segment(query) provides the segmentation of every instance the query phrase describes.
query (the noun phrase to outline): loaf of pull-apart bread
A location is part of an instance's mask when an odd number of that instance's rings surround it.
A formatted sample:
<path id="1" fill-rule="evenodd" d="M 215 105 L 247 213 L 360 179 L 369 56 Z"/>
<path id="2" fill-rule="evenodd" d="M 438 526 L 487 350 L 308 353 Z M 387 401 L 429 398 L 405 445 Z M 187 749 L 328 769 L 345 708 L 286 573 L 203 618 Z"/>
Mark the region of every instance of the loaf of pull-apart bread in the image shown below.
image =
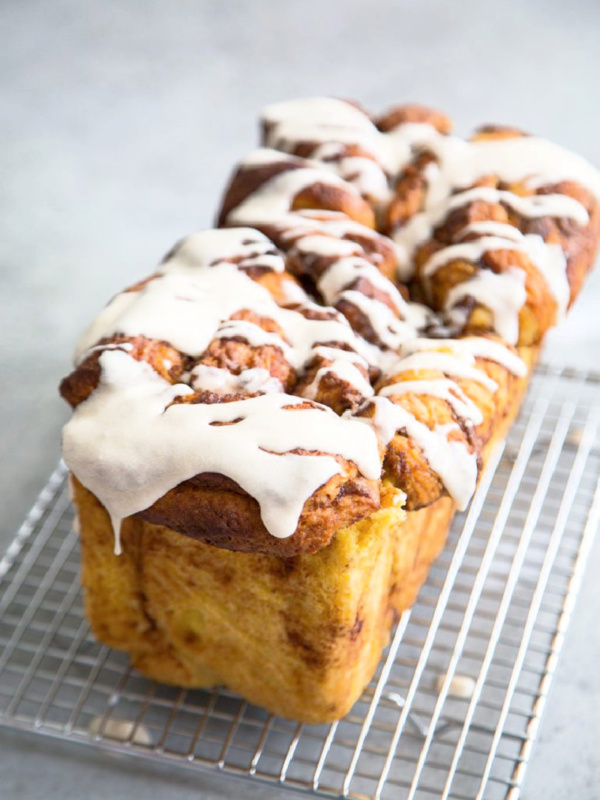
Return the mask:
<path id="1" fill-rule="evenodd" d="M 446 115 L 418 106 L 401 106 L 375 118 L 350 101 L 321 98 L 271 105 L 262 116 L 262 145 L 237 167 L 223 198 L 216 229 L 195 233 L 174 246 L 153 274 L 114 297 L 80 339 L 73 372 L 62 381 L 61 393 L 74 409 L 63 435 L 63 456 L 70 469 L 81 537 L 86 611 L 98 640 L 129 652 L 134 666 L 150 678 L 183 687 L 225 686 L 275 713 L 306 722 L 334 721 L 348 711 L 372 676 L 394 621 L 411 605 L 445 539 L 454 510 L 466 508 L 489 455 L 516 415 L 545 332 L 562 318 L 592 267 L 600 235 L 600 174 L 579 157 L 547 141 L 510 128 L 484 127 L 468 142 L 453 135 Z"/>

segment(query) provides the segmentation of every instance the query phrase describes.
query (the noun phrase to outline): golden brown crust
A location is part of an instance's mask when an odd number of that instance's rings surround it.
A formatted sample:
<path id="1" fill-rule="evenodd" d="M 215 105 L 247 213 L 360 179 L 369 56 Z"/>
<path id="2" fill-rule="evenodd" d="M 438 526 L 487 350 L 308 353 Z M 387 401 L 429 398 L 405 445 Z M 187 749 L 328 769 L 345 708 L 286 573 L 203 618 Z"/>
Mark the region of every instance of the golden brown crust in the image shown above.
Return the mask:
<path id="1" fill-rule="evenodd" d="M 333 361 L 329 356 L 317 355 L 309 362 L 302 377 L 295 387 L 295 393 L 305 397 L 307 390 L 312 389 L 310 396 L 316 401 L 332 408 L 337 414 L 341 415 L 345 412 L 357 408 L 365 398 L 357 388 L 326 368 L 332 365 Z M 367 368 L 360 365 L 356 366 L 364 379 L 368 384 L 370 376 Z M 319 376 L 320 369 L 324 372 Z"/>
<path id="2" fill-rule="evenodd" d="M 289 363 L 281 347 L 270 344 L 252 346 L 239 337 L 228 338 L 223 337 L 212 340 L 196 364 L 224 369 L 237 376 L 246 369 L 261 368 L 267 370 L 272 377 L 280 381 L 286 391 L 290 390 L 296 380 L 296 372 Z M 231 315 L 231 320 L 238 320 L 249 322 L 270 333 L 276 333 L 280 335 L 285 343 L 285 337 L 279 325 L 273 320 L 248 310 L 242 310 Z"/>
<path id="3" fill-rule="evenodd" d="M 441 111 L 418 104 L 402 104 L 390 108 L 375 120 L 377 127 L 383 132 L 388 132 L 406 123 L 421 124 L 428 124 L 432 126 L 442 134 L 446 134 L 450 133 L 453 127 L 451 119 Z"/>
<path id="4" fill-rule="evenodd" d="M 74 408 L 86 399 L 98 386 L 101 371 L 99 359 L 105 347 L 114 348 L 115 345 L 123 344 L 127 353 L 136 360 L 147 362 L 162 377 L 171 383 L 176 383 L 187 368 L 185 357 L 168 343 L 146 338 L 142 336 L 130 337 L 119 335 L 99 340 L 97 347 L 84 358 L 67 377 L 62 380 L 59 391 L 62 397 Z"/>
<path id="5" fill-rule="evenodd" d="M 282 539 L 272 536 L 263 525 L 257 501 L 246 493 L 232 480 L 222 475 L 204 473 L 182 483 L 164 495 L 150 507 L 136 515 L 142 519 L 167 526 L 195 539 L 223 548 L 245 552 L 265 553 L 287 558 L 303 553 L 313 553 L 327 545 L 340 527 L 346 527 L 375 511 L 379 506 L 379 485 L 360 476 L 355 466 L 346 462 L 344 475 L 335 475 L 309 498 L 304 507 L 296 530 L 292 536 Z"/>

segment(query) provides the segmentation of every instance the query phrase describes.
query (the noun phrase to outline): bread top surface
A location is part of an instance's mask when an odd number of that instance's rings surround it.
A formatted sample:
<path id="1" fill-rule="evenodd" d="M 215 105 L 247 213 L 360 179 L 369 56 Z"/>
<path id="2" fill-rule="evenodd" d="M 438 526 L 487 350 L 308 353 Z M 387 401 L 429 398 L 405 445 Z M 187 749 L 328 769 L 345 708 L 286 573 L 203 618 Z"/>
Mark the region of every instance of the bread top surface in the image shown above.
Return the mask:
<path id="1" fill-rule="evenodd" d="M 225 195 L 219 219 L 224 228 L 190 235 L 170 252 L 154 274 L 114 298 L 84 334 L 77 349 L 75 371 L 62 382 L 61 392 L 76 410 L 63 435 L 64 456 L 73 473 L 105 504 L 117 532 L 122 518 L 133 513 L 222 547 L 290 556 L 324 547 L 338 530 L 378 510 L 384 478 L 407 495 L 407 508 L 421 508 L 447 493 L 464 508 L 476 486 L 481 450 L 508 409 L 512 385 L 528 372 L 516 348 L 538 343 L 547 328 L 559 320 L 592 264 L 598 237 L 599 174 L 581 159 L 548 142 L 507 129 L 487 128 L 469 143 L 450 135 L 447 117 L 419 106 L 400 106 L 375 120 L 351 102 L 321 98 L 269 107 L 263 116 L 264 147 L 240 164 Z"/>

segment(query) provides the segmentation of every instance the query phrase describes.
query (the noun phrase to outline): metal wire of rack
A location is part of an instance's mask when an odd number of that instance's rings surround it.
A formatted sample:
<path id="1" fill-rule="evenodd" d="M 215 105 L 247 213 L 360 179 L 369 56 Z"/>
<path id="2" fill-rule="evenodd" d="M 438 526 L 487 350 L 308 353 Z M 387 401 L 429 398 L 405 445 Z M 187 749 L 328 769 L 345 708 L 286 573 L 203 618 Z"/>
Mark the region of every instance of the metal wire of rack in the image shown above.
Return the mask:
<path id="1" fill-rule="evenodd" d="M 427 798 L 517 800 L 591 544 L 600 520 L 600 376 L 541 367 L 536 374 L 523 410 L 508 439 L 487 469 L 468 514 L 456 517 L 446 549 L 433 567 L 412 611 L 403 616 L 372 682 L 349 714 L 333 725 L 307 726 L 277 718 L 220 688 L 210 691 L 183 691 L 150 682 L 132 671 L 125 656 L 94 641 L 82 612 L 78 549 L 64 466 L 57 468 L 0 564 L 0 724 L 191 768 L 208 767 L 329 797 L 420 800 Z"/>

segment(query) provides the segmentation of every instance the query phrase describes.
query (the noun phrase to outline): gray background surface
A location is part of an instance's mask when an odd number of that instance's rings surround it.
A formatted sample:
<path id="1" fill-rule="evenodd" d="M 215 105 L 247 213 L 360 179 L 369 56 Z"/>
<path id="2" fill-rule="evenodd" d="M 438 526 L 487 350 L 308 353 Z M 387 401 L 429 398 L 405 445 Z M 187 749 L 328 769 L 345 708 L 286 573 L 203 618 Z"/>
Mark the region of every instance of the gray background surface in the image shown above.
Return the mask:
<path id="1" fill-rule="evenodd" d="M 414 100 L 444 108 L 454 116 L 460 133 L 483 121 L 511 122 L 565 144 L 599 164 L 600 1 L 596 0 L 454 0 L 423 2 L 360 0 L 127 2 L 112 0 L 0 0 L 0 96 L 0 546 L 4 549 L 57 459 L 59 432 L 67 413 L 56 393 L 57 380 L 68 370 L 71 348 L 80 330 L 111 294 L 147 273 L 177 238 L 210 222 L 231 164 L 255 144 L 257 112 L 265 103 L 296 96 L 330 94 L 356 98 L 375 110 L 397 101 Z M 600 605 L 600 541 L 596 547 L 525 786 L 525 799 L 600 799 L 600 635 L 597 622 Z M 239 784 L 221 776 L 185 774 L 0 730 L 0 797 L 31 799 L 110 798 L 283 797 L 287 792 Z M 598 367 L 600 347 L 600 274 L 595 275 L 568 322 L 550 339 L 545 359 Z"/>

